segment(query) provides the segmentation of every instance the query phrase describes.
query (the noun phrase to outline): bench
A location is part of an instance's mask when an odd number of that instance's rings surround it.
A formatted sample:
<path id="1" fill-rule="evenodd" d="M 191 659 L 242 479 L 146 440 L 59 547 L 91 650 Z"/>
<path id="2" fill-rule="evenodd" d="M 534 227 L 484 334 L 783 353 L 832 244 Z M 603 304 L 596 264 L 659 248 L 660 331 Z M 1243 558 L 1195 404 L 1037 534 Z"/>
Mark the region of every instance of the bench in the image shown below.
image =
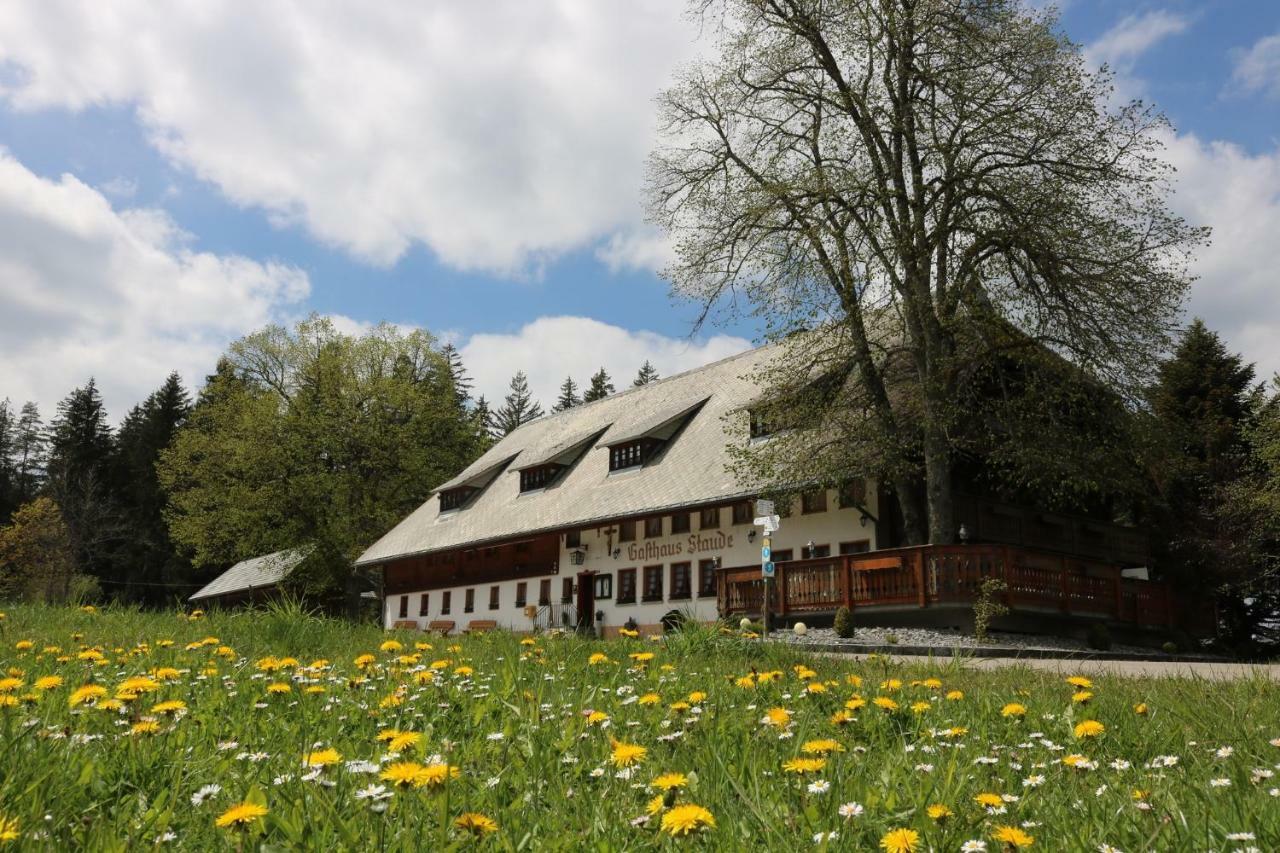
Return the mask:
<path id="1" fill-rule="evenodd" d="M 497 622 L 494 620 L 471 620 L 468 624 L 466 631 L 463 633 L 483 633 L 495 630 L 497 627 Z"/>
<path id="2" fill-rule="evenodd" d="M 412 630 L 416 630 L 418 627 L 418 623 L 414 620 L 398 620 L 393 624 L 393 628 L 397 630 L 403 629 Z"/>
<path id="3" fill-rule="evenodd" d="M 443 635 L 447 635 L 453 631 L 456 625 L 455 621 L 447 620 L 441 620 L 437 621 L 430 621 L 425 631 L 433 633 L 439 633 Z"/>

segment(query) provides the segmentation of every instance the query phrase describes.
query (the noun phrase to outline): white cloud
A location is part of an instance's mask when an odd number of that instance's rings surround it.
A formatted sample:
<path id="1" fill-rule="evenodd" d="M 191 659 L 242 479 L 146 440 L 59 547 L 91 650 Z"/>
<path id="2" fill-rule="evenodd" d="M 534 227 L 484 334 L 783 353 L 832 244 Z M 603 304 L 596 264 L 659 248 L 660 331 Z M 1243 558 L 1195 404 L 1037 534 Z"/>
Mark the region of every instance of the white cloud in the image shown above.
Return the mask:
<path id="1" fill-rule="evenodd" d="M 54 181 L 40 177 L 0 149 L 0 363 L 0 396 L 40 402 L 42 413 L 49 418 L 57 401 L 94 375 L 114 421 L 161 383 L 170 371 L 179 370 L 189 387 L 200 383 L 228 341 L 280 316 L 307 296 L 310 287 L 305 273 L 289 265 L 197 251 L 164 212 L 152 209 L 115 209 L 103 194 L 67 174 Z"/>
<path id="2" fill-rule="evenodd" d="M 677 63 L 693 53 L 694 33 L 682 16 L 684 0 L 633 3 L 620 0 L 495 0 L 491 2 L 327 4 L 301 0 L 223 4 L 184 0 L 157 5 L 146 0 L 85 4 L 74 0 L 0 4 L 0 60 L 17 71 L 0 79 L 0 97 L 17 109 L 80 108 L 105 104 L 132 105 L 158 149 L 242 205 L 262 208 L 278 223 L 300 225 L 320 239 L 376 264 L 391 264 L 414 244 L 423 244 L 453 267 L 526 274 L 562 253 L 640 228 L 639 192 L 653 132 L 653 98 Z"/>
<path id="3" fill-rule="evenodd" d="M 464 365 L 475 381 L 475 395 L 483 394 L 495 408 L 506 394 L 511 376 L 518 370 L 526 371 L 534 397 L 549 410 L 565 377 L 570 376 L 584 386 L 592 375 L 603 365 L 618 390 L 629 387 L 642 363 L 648 358 L 663 376 L 670 376 L 746 350 L 752 345 L 747 339 L 728 335 L 718 335 L 698 340 L 670 337 L 647 331 L 634 331 L 584 317 L 544 316 L 509 334 L 474 334 L 460 347 Z"/>
<path id="4" fill-rule="evenodd" d="M 1233 57 L 1234 61 L 1232 83 L 1245 92 L 1251 93 L 1260 92 L 1272 98 L 1280 98 L 1280 32 L 1260 39 L 1248 49 L 1236 52 Z"/>
<path id="5" fill-rule="evenodd" d="M 1201 252 L 1193 269 L 1201 278 L 1192 288 L 1189 312 L 1202 317 L 1250 360 L 1256 361 L 1262 378 L 1280 370 L 1280 236 L 1280 148 L 1254 156 L 1235 144 L 1221 141 L 1204 142 L 1189 134 L 1170 139 L 1168 155 L 1178 170 L 1175 209 L 1193 223 L 1209 225 L 1213 228 L 1212 245 Z"/>
<path id="6" fill-rule="evenodd" d="M 1126 101 L 1143 96 L 1145 86 L 1133 73 L 1139 58 L 1158 43 L 1169 37 L 1184 32 L 1191 23 L 1187 17 L 1164 10 L 1126 16 L 1084 49 L 1084 59 L 1094 69 L 1107 64 L 1115 74 L 1115 100 Z"/>

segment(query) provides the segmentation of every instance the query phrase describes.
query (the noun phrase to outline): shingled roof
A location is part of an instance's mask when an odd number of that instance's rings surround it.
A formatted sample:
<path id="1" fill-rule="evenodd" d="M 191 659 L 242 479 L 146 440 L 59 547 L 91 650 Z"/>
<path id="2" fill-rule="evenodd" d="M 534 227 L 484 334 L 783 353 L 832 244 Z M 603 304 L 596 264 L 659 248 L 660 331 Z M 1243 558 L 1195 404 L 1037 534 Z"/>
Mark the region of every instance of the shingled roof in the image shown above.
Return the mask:
<path id="1" fill-rule="evenodd" d="M 277 585 L 307 556 L 307 549 L 288 549 L 239 562 L 191 596 L 189 600 L 196 601 Z"/>
<path id="2" fill-rule="evenodd" d="M 743 406 L 760 394 L 750 377 L 776 350 L 766 346 L 529 422 L 507 435 L 441 489 L 468 483 L 501 464 L 503 471 L 461 509 L 441 512 L 438 492 L 363 553 L 356 565 L 377 564 L 404 557 L 466 546 L 513 539 L 528 535 L 751 495 L 727 468 L 730 426 L 725 417 L 747 419 Z M 609 473 L 609 446 L 625 439 L 643 437 L 650 428 L 669 433 L 673 416 L 689 416 L 661 453 L 642 467 Z M 599 436 L 574 465 L 548 488 L 521 494 L 519 471 L 590 435 Z"/>

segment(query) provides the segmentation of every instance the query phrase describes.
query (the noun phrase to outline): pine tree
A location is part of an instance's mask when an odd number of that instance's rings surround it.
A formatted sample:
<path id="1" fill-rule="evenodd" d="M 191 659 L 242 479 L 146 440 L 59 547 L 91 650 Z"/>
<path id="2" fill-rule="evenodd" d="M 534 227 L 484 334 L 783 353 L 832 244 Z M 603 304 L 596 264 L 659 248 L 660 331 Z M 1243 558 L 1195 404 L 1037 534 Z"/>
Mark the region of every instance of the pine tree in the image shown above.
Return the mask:
<path id="1" fill-rule="evenodd" d="M 13 447 L 16 430 L 16 422 L 10 401 L 5 399 L 0 401 L 0 525 L 5 524 L 13 511 L 18 505 L 16 498 L 17 494 L 16 471 L 13 462 Z"/>
<path id="2" fill-rule="evenodd" d="M 587 403 L 603 399 L 616 391 L 607 372 L 602 367 L 590 378 L 590 387 L 583 393 L 582 402 Z"/>
<path id="3" fill-rule="evenodd" d="M 540 404 L 533 400 L 528 385 L 526 373 L 518 371 L 513 377 L 503 404 L 493 415 L 493 432 L 496 438 L 505 436 L 523 424 L 542 416 L 544 413 Z"/>
<path id="4" fill-rule="evenodd" d="M 13 465 L 15 474 L 16 500 L 19 505 L 32 501 L 43 485 L 45 476 L 47 441 L 44 426 L 36 404 L 29 401 L 23 405 L 16 424 L 13 441 Z"/>
<path id="5" fill-rule="evenodd" d="M 559 396 L 552 409 L 553 412 L 559 412 L 581 404 L 582 400 L 578 394 L 578 386 L 571 376 L 567 376 L 561 386 Z"/>
<path id="6" fill-rule="evenodd" d="M 485 396 L 481 395 L 476 400 L 470 414 L 471 428 L 479 440 L 479 445 L 482 452 L 492 443 L 494 430 L 493 415 Z"/>
<path id="7" fill-rule="evenodd" d="M 639 387 L 650 383 L 660 378 L 658 372 L 648 359 L 646 360 L 638 372 L 637 376 L 633 382 L 633 387 Z"/>
<path id="8" fill-rule="evenodd" d="M 459 350 L 451 343 L 447 343 L 441 349 L 441 354 L 445 360 L 459 407 L 464 407 L 471 398 L 473 382 L 466 372 Z"/>

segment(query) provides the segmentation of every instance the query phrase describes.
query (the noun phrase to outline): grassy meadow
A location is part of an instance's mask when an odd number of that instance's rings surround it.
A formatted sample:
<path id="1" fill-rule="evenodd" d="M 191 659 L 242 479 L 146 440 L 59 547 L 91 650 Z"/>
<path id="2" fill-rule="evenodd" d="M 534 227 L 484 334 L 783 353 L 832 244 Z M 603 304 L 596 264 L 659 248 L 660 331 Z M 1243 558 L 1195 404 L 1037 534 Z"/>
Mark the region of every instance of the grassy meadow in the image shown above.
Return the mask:
<path id="1" fill-rule="evenodd" d="M 587 641 L 571 636 L 434 638 L 324 620 L 289 608 L 192 616 L 13 605 L 0 624 L 0 839 L 16 848 L 117 850 L 171 846 L 187 849 L 567 850 L 708 849 L 946 851 L 1279 850 L 1280 832 L 1280 689 L 1261 680 L 1224 683 L 1097 678 L 1078 682 L 1019 668 L 977 673 L 953 663 L 902 665 L 823 658 L 702 628 L 654 638 Z"/>

